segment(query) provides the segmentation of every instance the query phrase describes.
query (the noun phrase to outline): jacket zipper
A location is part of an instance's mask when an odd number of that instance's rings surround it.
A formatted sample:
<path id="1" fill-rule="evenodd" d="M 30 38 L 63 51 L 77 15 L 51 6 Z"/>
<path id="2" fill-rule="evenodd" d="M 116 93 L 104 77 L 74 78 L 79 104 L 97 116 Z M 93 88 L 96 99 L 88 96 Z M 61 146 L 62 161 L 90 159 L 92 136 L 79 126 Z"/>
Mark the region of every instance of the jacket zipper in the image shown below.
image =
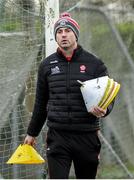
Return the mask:
<path id="1" fill-rule="evenodd" d="M 68 116 L 69 122 L 71 125 L 71 119 L 70 106 L 70 95 L 69 97 L 70 89 L 70 62 L 68 62 L 67 73 L 67 98 L 68 112 Z"/>

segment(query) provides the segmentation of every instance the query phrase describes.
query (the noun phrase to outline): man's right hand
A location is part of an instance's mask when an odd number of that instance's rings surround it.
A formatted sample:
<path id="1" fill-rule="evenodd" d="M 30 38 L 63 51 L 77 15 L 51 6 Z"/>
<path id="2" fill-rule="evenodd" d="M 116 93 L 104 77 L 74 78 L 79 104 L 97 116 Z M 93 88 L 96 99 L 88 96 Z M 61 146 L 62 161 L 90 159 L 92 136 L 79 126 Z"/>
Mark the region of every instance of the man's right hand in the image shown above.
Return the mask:
<path id="1" fill-rule="evenodd" d="M 36 144 L 36 138 L 29 135 L 27 135 L 24 140 L 24 144 L 27 144 L 33 146 Z"/>

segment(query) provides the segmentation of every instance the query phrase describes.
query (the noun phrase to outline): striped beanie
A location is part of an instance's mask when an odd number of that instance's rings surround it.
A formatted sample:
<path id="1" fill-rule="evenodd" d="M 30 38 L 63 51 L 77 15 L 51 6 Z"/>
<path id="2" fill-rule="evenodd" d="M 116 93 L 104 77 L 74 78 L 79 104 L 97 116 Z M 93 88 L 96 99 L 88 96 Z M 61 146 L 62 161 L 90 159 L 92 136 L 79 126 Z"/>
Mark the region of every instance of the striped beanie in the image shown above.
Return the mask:
<path id="1" fill-rule="evenodd" d="M 77 41 L 78 40 L 79 34 L 79 30 L 80 28 L 77 22 L 73 19 L 72 19 L 70 14 L 66 12 L 65 12 L 61 14 L 59 19 L 57 21 L 54 26 L 54 30 L 55 40 L 56 38 L 56 34 L 58 29 L 61 28 L 67 27 L 71 29 L 74 33 L 76 37 Z"/>

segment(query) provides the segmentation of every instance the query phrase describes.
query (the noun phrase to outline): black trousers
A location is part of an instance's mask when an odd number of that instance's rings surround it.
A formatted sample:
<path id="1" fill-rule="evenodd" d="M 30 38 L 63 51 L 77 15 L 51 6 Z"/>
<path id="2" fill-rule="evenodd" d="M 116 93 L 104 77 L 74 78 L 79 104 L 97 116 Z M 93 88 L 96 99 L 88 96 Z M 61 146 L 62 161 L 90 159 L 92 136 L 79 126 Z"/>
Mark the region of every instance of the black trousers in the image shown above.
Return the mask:
<path id="1" fill-rule="evenodd" d="M 77 179 L 95 179 L 97 171 L 98 163 L 99 163 L 98 156 L 100 152 L 101 144 L 97 134 L 97 132 L 73 132 L 50 129 L 48 130 L 47 139 L 47 152 L 48 168 L 49 178 L 52 179 L 67 179 L 69 178 L 69 174 L 72 161 L 73 161 L 75 173 Z"/>

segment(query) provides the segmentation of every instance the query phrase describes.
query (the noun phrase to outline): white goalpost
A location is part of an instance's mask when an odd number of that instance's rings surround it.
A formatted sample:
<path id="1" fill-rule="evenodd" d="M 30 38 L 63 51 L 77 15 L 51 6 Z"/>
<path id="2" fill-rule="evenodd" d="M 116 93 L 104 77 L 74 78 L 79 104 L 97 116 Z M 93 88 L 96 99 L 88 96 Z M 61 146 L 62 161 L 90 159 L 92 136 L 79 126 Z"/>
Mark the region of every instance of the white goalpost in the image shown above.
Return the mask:
<path id="1" fill-rule="evenodd" d="M 46 0 L 45 16 L 45 46 L 46 44 L 45 48 L 46 56 L 48 56 L 54 52 L 55 52 L 55 51 L 57 47 L 57 45 L 55 41 L 53 30 L 54 24 L 58 18 L 59 16 L 59 0 L 48 0 L 47 2 Z"/>

